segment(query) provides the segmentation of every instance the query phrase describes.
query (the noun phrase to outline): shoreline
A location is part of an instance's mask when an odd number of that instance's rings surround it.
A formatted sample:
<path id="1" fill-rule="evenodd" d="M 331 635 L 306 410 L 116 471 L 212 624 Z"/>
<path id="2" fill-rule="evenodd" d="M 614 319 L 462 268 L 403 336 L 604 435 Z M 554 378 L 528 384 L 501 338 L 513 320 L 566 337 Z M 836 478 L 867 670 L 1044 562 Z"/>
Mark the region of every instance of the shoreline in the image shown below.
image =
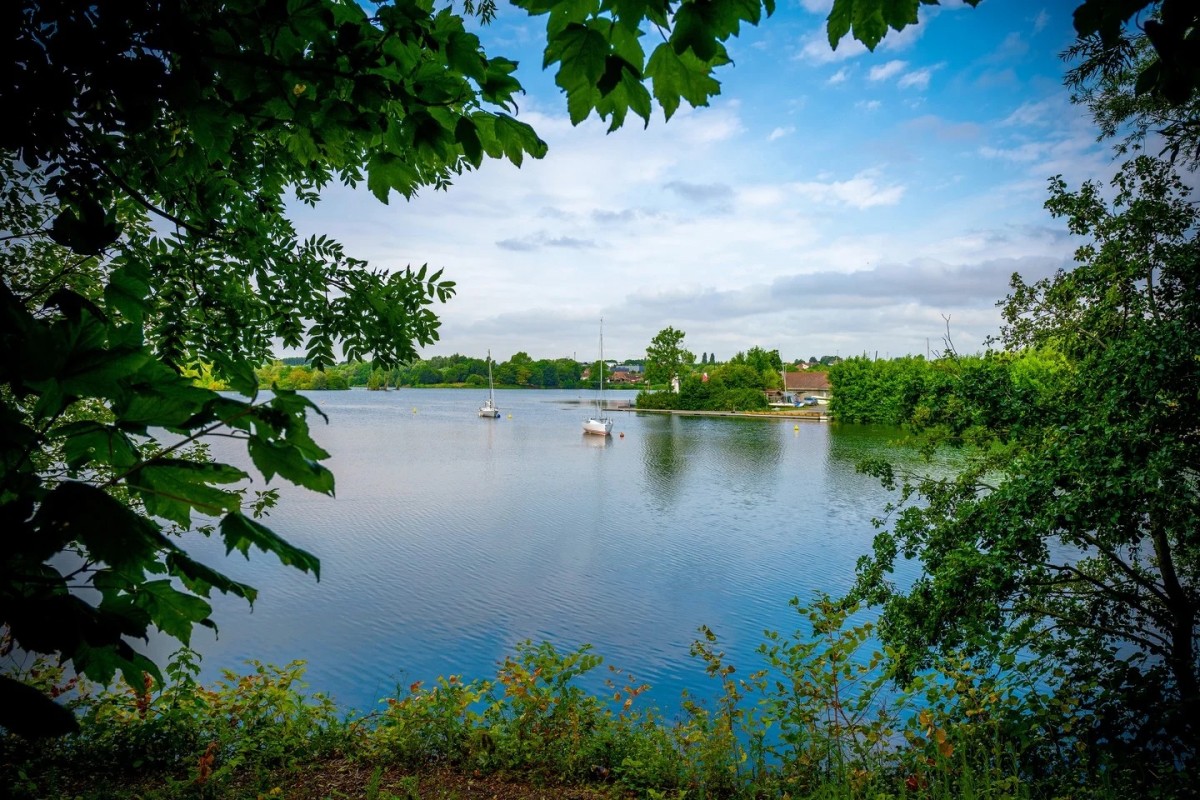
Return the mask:
<path id="1" fill-rule="evenodd" d="M 816 422 L 823 422 L 832 421 L 828 412 L 801 410 L 774 412 L 709 411 L 705 410 L 649 409 L 644 409 L 631 406 L 615 406 L 609 405 L 606 410 L 617 411 L 686 416 L 729 417 L 742 417 L 762 419 L 802 420 Z"/>

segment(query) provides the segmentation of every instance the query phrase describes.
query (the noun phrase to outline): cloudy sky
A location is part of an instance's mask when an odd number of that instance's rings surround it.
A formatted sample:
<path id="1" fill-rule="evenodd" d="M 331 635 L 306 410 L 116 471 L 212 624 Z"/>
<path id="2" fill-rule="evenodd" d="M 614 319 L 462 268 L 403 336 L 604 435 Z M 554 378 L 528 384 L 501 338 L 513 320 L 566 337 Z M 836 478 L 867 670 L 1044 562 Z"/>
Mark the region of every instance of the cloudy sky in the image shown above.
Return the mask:
<path id="1" fill-rule="evenodd" d="M 459 284 L 457 296 L 436 310 L 442 320 L 441 341 L 422 354 L 509 357 L 520 349 L 537 358 L 595 358 L 599 320 L 604 319 L 606 357 L 639 358 L 654 335 L 667 325 L 685 331 L 688 349 L 724 359 L 755 345 L 778 350 L 786 360 L 829 354 L 893 356 L 941 351 L 947 327 L 959 352 L 976 352 L 1000 324 L 996 303 L 1004 297 L 1013 271 L 1033 280 L 1069 263 L 1077 242 L 1043 208 L 1048 178 L 1061 173 L 1070 185 L 1112 174 L 1113 162 L 1083 110 L 1069 104 L 1059 55 L 1073 40 L 1070 1 L 985 0 L 979 7 L 923 7 L 920 25 L 889 35 L 873 54 L 848 39 L 832 52 L 823 31 L 830 0 L 781 0 L 776 14 L 731 43 L 734 65 L 721 70 L 722 94 L 709 108 L 682 110 L 667 124 L 659 112 L 646 130 L 636 118 L 612 135 L 594 118 L 574 128 L 550 74 L 542 72 L 538 41 L 545 22 L 508 7 L 481 34 L 489 53 L 520 60 L 518 75 L 527 89 L 519 114 L 550 144 L 549 156 L 519 168 L 491 161 L 444 192 L 428 190 L 410 203 L 397 196 L 385 207 L 365 191 L 331 190 L 315 212 L 297 211 L 300 229 L 335 236 L 356 256 L 389 268 L 428 263 Z"/>

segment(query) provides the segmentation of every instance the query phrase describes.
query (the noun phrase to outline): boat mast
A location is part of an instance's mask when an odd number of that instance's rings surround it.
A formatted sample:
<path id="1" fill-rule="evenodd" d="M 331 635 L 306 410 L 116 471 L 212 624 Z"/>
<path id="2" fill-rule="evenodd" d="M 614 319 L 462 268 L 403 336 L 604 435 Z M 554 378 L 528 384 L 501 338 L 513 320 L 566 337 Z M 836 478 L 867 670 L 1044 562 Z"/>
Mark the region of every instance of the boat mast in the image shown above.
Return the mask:
<path id="1" fill-rule="evenodd" d="M 600 335 L 599 339 L 600 361 L 599 365 L 600 375 L 600 394 L 597 405 L 600 418 L 603 418 L 604 412 L 604 375 L 606 366 L 604 360 L 603 337 L 603 318 L 600 319 Z"/>

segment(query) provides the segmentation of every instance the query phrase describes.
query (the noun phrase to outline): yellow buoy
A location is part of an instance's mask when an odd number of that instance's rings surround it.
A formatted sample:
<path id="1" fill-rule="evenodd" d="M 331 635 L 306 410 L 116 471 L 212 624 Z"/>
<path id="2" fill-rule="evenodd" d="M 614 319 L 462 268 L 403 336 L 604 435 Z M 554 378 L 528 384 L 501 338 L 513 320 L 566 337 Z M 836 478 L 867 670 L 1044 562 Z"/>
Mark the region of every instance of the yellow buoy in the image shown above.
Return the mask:
<path id="1" fill-rule="evenodd" d="M 508 419 L 512 419 L 512 414 L 510 413 L 506 415 Z"/>
<path id="2" fill-rule="evenodd" d="M 799 429 L 799 428 L 798 424 L 795 424 L 794 427 L 794 431 L 798 431 Z"/>
<path id="3" fill-rule="evenodd" d="M 417 413 L 417 408 L 415 407 L 412 408 L 412 413 L 415 414 Z"/>

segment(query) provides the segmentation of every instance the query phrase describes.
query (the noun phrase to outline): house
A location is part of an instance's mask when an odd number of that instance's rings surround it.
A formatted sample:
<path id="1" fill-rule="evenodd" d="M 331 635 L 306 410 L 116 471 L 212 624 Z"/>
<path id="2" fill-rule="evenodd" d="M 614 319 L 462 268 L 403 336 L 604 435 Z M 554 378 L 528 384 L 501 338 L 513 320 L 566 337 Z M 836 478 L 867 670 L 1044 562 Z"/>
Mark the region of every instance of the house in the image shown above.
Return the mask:
<path id="1" fill-rule="evenodd" d="M 618 365 L 611 370 L 608 377 L 608 381 L 615 384 L 622 383 L 640 383 L 643 379 L 641 372 L 641 367 L 634 365 Z"/>
<path id="2" fill-rule="evenodd" d="M 627 384 L 640 383 L 643 379 L 641 365 L 618 365 L 614 362 L 606 361 L 608 368 L 605 379 L 610 384 Z M 593 365 L 588 365 L 582 370 L 581 379 L 585 381 L 591 379 L 591 369 Z"/>
<path id="3" fill-rule="evenodd" d="M 819 400 L 827 402 L 831 396 L 831 386 L 829 380 L 828 373 L 810 370 L 783 373 L 785 402 L 798 402 L 807 397 L 815 397 Z"/>

